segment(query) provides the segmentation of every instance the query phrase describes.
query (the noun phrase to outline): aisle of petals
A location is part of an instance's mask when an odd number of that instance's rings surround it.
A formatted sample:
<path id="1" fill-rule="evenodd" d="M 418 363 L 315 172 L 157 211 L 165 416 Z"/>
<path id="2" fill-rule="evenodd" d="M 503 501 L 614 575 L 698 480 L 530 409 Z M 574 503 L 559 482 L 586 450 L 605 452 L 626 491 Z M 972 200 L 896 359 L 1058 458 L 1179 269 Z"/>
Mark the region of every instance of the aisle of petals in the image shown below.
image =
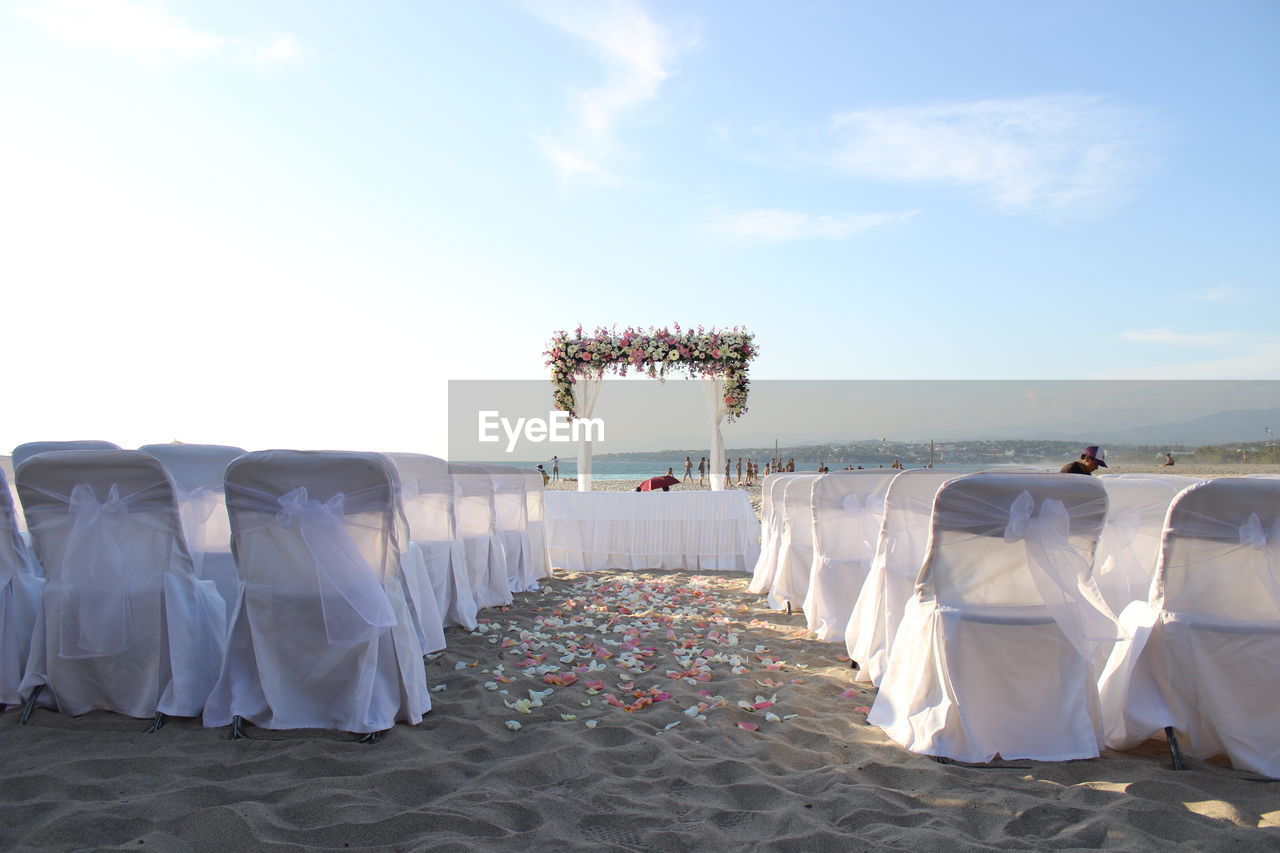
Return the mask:
<path id="1" fill-rule="evenodd" d="M 811 665 L 791 659 L 799 654 L 812 661 L 817 650 L 825 667 L 848 667 L 840 646 L 810 641 L 800 617 L 768 612 L 746 589 L 746 575 L 627 572 L 594 573 L 558 573 L 540 592 L 519 596 L 515 606 L 486 612 L 475 631 L 450 643 L 454 671 L 476 670 L 506 718 L 502 725 L 515 733 L 530 725 L 570 723 L 594 728 L 615 714 L 648 716 L 657 735 L 683 725 L 723 725 L 750 731 L 784 724 L 806 710 L 787 707 L 787 689 L 812 677 Z M 831 686 L 832 702 L 847 703 L 849 714 L 865 715 L 868 695 L 847 673 Z M 487 646 L 494 652 L 477 660 L 466 655 Z M 448 678 L 432 690 L 447 689 Z"/>

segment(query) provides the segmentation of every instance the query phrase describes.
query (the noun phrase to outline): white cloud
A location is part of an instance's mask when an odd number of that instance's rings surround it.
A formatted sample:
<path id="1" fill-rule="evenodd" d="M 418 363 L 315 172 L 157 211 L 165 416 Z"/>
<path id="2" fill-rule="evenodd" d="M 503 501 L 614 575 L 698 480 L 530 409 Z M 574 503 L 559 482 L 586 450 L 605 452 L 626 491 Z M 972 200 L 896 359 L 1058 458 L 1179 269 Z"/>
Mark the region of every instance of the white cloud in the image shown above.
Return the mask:
<path id="1" fill-rule="evenodd" d="M 1231 336 L 1224 333 L 1187 333 L 1174 331 L 1166 327 L 1149 329 L 1127 330 L 1120 333 L 1120 339 L 1133 343 L 1199 346 L 1215 346 L 1227 343 L 1231 340 Z"/>
<path id="2" fill-rule="evenodd" d="M 1240 288 L 1227 285 L 1207 287 L 1202 290 L 1185 294 L 1183 298 L 1194 301 L 1220 303 L 1237 301 L 1248 293 Z"/>
<path id="3" fill-rule="evenodd" d="M 283 35 L 249 53 L 247 59 L 247 64 L 260 69 L 277 68 L 291 64 L 299 60 L 305 55 L 306 51 L 301 42 L 293 35 Z"/>
<path id="4" fill-rule="evenodd" d="M 606 79 L 598 85 L 578 92 L 571 126 L 536 137 L 541 149 L 565 176 L 587 174 L 615 182 L 609 164 L 618 155 L 617 126 L 634 117 L 644 105 L 657 99 L 661 85 L 674 73 L 675 60 L 696 42 L 692 37 L 674 35 L 653 19 L 638 0 L 598 0 L 586 4 L 551 0 L 541 3 L 531 0 L 525 4 L 531 13 L 563 32 L 585 42 L 604 63 Z"/>
<path id="5" fill-rule="evenodd" d="M 1077 95 L 1046 95 L 1030 97 L 981 100 L 910 108 L 869 109 L 833 115 L 829 125 L 837 141 L 828 162 L 850 175 L 893 181 L 952 184 L 971 188 L 1008 213 L 1033 209 L 1063 209 L 1107 203 L 1134 181 L 1140 166 L 1135 144 L 1138 123 L 1133 115 L 1096 97 Z"/>
<path id="6" fill-rule="evenodd" d="M 158 0 L 34 0 L 18 9 L 19 15 L 55 37 L 72 44 L 103 49 L 150 64 L 173 60 L 223 59 L 260 68 L 277 67 L 295 61 L 305 53 L 301 44 L 293 35 L 281 36 L 262 46 L 199 28 L 171 12 Z"/>
<path id="7" fill-rule="evenodd" d="M 726 215 L 711 223 L 708 230 L 733 237 L 762 239 L 773 242 L 784 242 L 811 239 L 843 240 L 858 232 L 881 225 L 905 221 L 916 215 L 918 211 L 845 216 L 815 216 L 800 212 L 769 209 L 755 209 Z"/>

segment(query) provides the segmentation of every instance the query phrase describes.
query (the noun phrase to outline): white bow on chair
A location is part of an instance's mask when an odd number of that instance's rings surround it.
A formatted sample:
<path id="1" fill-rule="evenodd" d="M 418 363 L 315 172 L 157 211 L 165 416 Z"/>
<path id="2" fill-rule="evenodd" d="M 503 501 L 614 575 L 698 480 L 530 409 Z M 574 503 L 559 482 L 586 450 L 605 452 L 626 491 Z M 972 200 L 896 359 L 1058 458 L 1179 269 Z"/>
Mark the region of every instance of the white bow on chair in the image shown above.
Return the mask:
<path id="1" fill-rule="evenodd" d="M 1265 530 L 1257 513 L 1251 513 L 1247 522 L 1239 527 L 1239 543 L 1261 553 L 1266 563 L 1268 571 L 1268 590 L 1278 606 L 1280 606 L 1280 516 L 1273 524 L 1269 532 Z"/>
<path id="2" fill-rule="evenodd" d="M 1090 576 L 1090 562 L 1069 542 L 1070 516 L 1064 504 L 1057 499 L 1044 499 L 1038 515 L 1031 515 L 1036 501 L 1025 490 L 1012 503 L 1004 535 L 1005 543 L 1022 542 L 1026 548 L 1035 584 L 1051 614 L 1071 643 L 1086 660 L 1093 662 L 1103 643 L 1112 643 L 1117 636 L 1115 619 Z"/>
<path id="3" fill-rule="evenodd" d="M 298 530 L 314 561 L 324 617 L 327 641 L 332 645 L 351 645 L 372 640 L 398 623 L 380 579 L 366 561 L 344 527 L 344 494 L 338 493 L 324 502 L 310 498 L 305 487 L 300 487 L 276 499 L 280 507 L 275 520 L 282 528 Z"/>
<path id="4" fill-rule="evenodd" d="M 74 486 L 67 504 L 72 527 L 68 537 L 60 584 L 63 588 L 59 656 L 66 659 L 103 657 L 119 654 L 132 645 L 133 633 L 129 580 L 119 536 L 121 528 L 128 521 L 129 507 L 120 497 L 117 484 L 110 485 L 107 500 L 100 502 L 90 484 L 81 483 Z"/>

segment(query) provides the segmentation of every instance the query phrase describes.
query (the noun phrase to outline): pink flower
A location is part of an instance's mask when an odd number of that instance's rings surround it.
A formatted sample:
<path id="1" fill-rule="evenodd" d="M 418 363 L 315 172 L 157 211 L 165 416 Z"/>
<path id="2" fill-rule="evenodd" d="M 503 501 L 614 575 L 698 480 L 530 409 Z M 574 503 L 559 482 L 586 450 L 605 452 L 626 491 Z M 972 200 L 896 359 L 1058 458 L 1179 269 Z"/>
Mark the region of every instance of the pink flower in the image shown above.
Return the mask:
<path id="1" fill-rule="evenodd" d="M 721 352 L 718 347 L 712 349 L 711 354 L 714 359 L 721 359 Z"/>
<path id="2" fill-rule="evenodd" d="M 735 397 L 729 396 L 725 396 L 725 403 L 727 406 L 731 406 L 735 405 L 736 401 Z"/>

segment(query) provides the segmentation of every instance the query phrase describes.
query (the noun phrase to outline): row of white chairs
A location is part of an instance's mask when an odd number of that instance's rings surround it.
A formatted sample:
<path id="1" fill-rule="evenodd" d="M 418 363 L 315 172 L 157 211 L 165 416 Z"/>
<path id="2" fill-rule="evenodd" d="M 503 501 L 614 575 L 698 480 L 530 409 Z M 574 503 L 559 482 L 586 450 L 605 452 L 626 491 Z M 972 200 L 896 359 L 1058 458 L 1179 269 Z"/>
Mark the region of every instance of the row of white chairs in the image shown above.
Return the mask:
<path id="1" fill-rule="evenodd" d="M 1219 478 L 1207 482 L 1173 475 L 1111 475 L 1097 478 L 1052 474 L 954 474 L 918 469 L 894 475 L 877 471 L 770 478 L 765 487 L 762 555 L 752 585 L 776 607 L 803 600 L 808 624 L 822 639 L 837 639 L 824 614 L 840 613 L 822 600 L 826 590 L 857 590 L 843 636 L 862 677 L 881 688 L 869 719 L 911 750 L 966 762 L 1018 757 L 1059 760 L 1097 756 L 1103 744 L 1124 749 L 1165 730 L 1178 764 L 1178 738 L 1192 756 L 1227 755 L 1237 767 L 1280 777 L 1280 506 L 1280 479 Z M 881 506 L 877 542 L 870 560 L 866 513 Z M 838 583 L 822 576 L 832 570 L 845 573 Z"/>
<path id="2" fill-rule="evenodd" d="M 0 497 L 0 704 L 37 698 L 73 715 L 100 708 L 137 717 L 204 714 L 206 725 L 224 725 L 237 717 L 270 728 L 331 728 L 366 733 L 382 731 L 398 720 L 417 722 L 430 707 L 421 656 L 444 648 L 444 625 L 475 628 L 477 608 L 511 603 L 512 593 L 535 588 L 548 567 L 541 515 L 541 475 L 512 468 L 456 465 L 422 455 L 268 451 L 245 455 L 240 449 L 202 445 L 153 445 L 137 451 L 47 443 L 17 448 L 15 485 L 26 515 L 16 512 L 7 483 Z M 26 520 L 31 550 L 15 522 Z"/>

